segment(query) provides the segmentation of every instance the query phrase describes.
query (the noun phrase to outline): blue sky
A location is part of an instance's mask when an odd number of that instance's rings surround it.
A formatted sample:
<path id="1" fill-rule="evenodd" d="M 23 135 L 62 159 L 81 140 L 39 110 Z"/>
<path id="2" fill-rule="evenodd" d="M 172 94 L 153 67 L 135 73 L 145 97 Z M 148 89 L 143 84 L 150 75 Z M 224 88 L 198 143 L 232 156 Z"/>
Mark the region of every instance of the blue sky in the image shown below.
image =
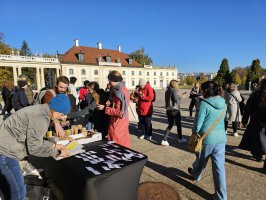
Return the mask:
<path id="1" fill-rule="evenodd" d="M 260 58 L 262 67 L 266 68 L 266 0 L 133 0 L 74 0 L 22 0 L 0 0 L 0 32 L 4 33 L 6 43 L 13 47 L 20 48 L 23 40 L 27 41 L 32 53 L 49 53 L 54 54 L 57 50 L 62 54 L 74 45 L 74 39 L 79 39 L 79 45 L 95 47 L 97 42 L 102 42 L 103 48 L 116 49 L 117 45 L 122 45 L 122 52 L 129 53 L 144 47 L 146 52 L 153 60 L 154 65 L 176 65 L 180 72 L 216 72 L 223 58 L 227 58 L 231 69 L 240 66 L 244 67 L 250 65 L 253 59 Z"/>

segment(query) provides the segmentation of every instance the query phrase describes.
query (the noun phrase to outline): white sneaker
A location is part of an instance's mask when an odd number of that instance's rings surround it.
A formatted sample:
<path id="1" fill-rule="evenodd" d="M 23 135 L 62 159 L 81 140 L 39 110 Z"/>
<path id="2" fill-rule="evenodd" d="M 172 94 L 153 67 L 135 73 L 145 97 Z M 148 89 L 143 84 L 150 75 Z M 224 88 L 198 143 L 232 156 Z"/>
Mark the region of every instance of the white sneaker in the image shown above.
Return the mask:
<path id="1" fill-rule="evenodd" d="M 180 139 L 178 139 L 178 142 L 181 143 L 186 143 L 188 141 L 184 138 Z"/>
<path id="2" fill-rule="evenodd" d="M 235 137 L 238 137 L 239 136 L 237 132 L 233 133 L 234 138 Z"/>
<path id="3" fill-rule="evenodd" d="M 161 145 L 165 146 L 169 146 L 169 145 L 168 141 L 164 140 L 162 140 L 161 143 Z"/>
<path id="4" fill-rule="evenodd" d="M 140 137 L 139 135 L 139 139 L 144 139 L 145 135 L 141 135 Z"/>

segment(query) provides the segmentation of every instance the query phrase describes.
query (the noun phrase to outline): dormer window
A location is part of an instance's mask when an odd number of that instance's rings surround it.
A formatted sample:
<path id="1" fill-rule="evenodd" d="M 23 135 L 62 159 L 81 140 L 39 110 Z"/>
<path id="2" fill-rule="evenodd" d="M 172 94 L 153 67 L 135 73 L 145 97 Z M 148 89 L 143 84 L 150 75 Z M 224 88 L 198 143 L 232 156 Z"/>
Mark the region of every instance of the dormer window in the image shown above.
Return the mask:
<path id="1" fill-rule="evenodd" d="M 78 58 L 79 62 L 84 62 L 84 54 L 80 51 L 78 54 Z"/>
<path id="2" fill-rule="evenodd" d="M 111 61 L 111 57 L 112 56 L 108 55 L 106 57 L 106 62 L 110 62 Z"/>
<path id="3" fill-rule="evenodd" d="M 128 61 L 129 65 L 133 65 L 132 64 L 133 59 L 132 58 L 128 58 Z"/>
<path id="4" fill-rule="evenodd" d="M 117 59 L 117 63 L 121 63 L 121 61 L 119 57 Z"/>

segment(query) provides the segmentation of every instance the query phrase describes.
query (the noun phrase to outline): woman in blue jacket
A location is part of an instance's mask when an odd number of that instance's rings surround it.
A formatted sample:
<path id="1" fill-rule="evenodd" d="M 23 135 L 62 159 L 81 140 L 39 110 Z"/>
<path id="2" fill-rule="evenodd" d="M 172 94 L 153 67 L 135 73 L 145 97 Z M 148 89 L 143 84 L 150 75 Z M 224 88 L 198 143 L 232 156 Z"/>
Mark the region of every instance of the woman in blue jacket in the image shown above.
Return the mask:
<path id="1" fill-rule="evenodd" d="M 193 176 L 195 180 L 199 181 L 201 179 L 201 175 L 207 164 L 210 156 L 212 161 L 213 177 L 214 181 L 215 189 L 214 199 L 221 200 L 226 200 L 227 198 L 226 186 L 225 163 L 225 146 L 227 141 L 224 126 L 224 115 L 222 118 L 210 132 L 203 142 L 203 145 L 200 153 L 196 155 L 196 160 L 193 164 L 191 168 L 188 168 L 189 173 Z M 225 100 L 221 96 L 222 90 L 216 82 L 212 81 L 208 81 L 203 83 L 201 87 L 201 92 L 204 98 L 199 104 L 199 109 L 196 115 L 193 128 L 193 133 L 197 133 L 202 136 L 207 130 L 219 117 L 223 113 L 226 108 Z"/>

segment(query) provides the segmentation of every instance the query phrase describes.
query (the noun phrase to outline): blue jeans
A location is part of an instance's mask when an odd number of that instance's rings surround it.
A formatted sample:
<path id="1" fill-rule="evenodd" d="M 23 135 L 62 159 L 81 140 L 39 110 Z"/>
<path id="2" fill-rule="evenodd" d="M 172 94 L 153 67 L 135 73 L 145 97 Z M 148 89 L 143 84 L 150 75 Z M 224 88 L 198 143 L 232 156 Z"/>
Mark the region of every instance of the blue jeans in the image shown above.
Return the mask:
<path id="1" fill-rule="evenodd" d="M 208 144 L 206 145 L 204 144 L 200 153 L 196 155 L 196 160 L 193 164 L 192 174 L 194 178 L 198 181 L 201 179 L 201 175 L 206 166 L 208 162 L 209 157 L 211 157 L 212 163 L 212 167 L 213 175 L 215 190 L 215 199 L 220 200 L 226 200 L 227 198 L 226 183 L 225 166 L 225 143 L 221 144 Z"/>
<path id="2" fill-rule="evenodd" d="M 4 195 L 5 199 L 12 200 L 24 200 L 26 196 L 26 186 L 25 188 L 24 180 L 21 169 L 17 160 L 1 155 L 0 156 L 0 189 Z"/>

